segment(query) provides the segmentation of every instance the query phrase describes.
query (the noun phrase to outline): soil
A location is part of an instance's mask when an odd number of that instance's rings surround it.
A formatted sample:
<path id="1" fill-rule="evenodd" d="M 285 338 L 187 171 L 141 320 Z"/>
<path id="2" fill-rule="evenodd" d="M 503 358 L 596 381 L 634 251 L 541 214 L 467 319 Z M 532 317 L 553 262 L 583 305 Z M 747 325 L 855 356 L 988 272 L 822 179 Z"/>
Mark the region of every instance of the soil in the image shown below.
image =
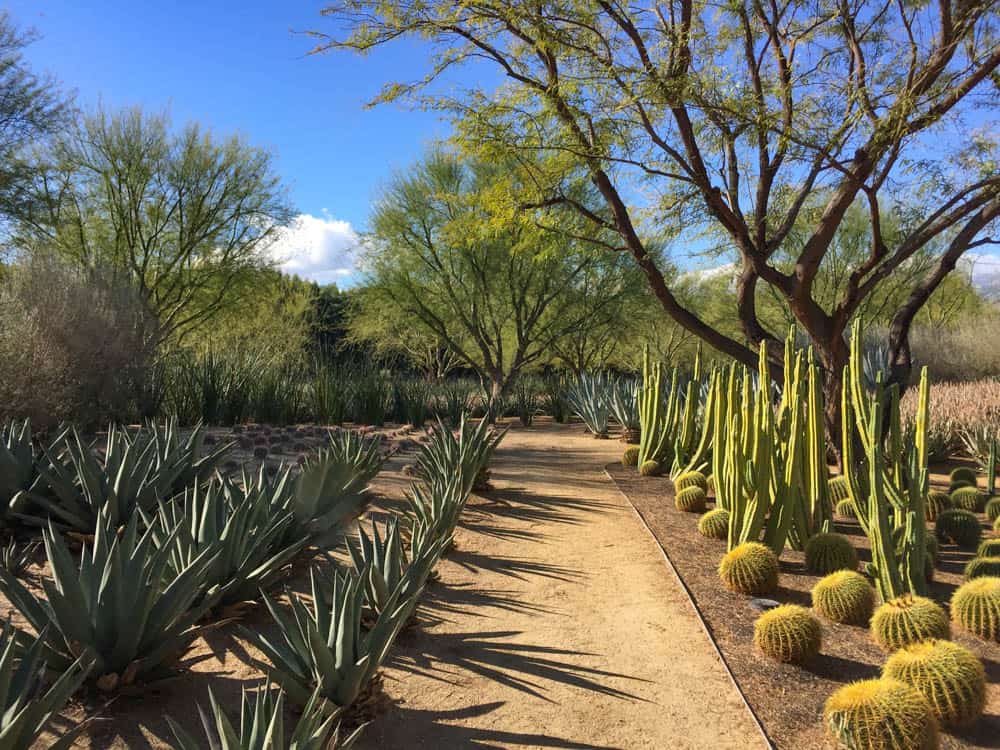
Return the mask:
<path id="1" fill-rule="evenodd" d="M 492 489 L 471 499 L 455 541 L 418 610 L 419 622 L 400 636 L 382 673 L 388 706 L 366 727 L 359 748 L 750 748 L 768 745 L 684 591 L 635 513 L 603 471 L 603 465 L 621 455 L 621 443 L 590 438 L 579 426 L 568 427 L 541 421 L 531 428 L 513 427 L 494 459 Z M 263 606 L 248 609 L 240 620 L 205 630 L 183 658 L 178 676 L 113 698 L 91 693 L 73 705 L 55 723 L 60 730 L 91 714 L 97 716 L 75 748 L 167 748 L 174 744 L 164 717 L 170 715 L 195 736 L 201 736 L 197 704 L 206 705 L 209 686 L 234 719 L 242 691 L 261 683 L 260 656 L 240 634 L 241 627 L 267 632 L 272 626 Z M 419 437 L 385 429 L 388 461 L 375 483 L 371 516 L 400 504 Z M 294 590 L 305 591 L 309 560 L 299 560 L 286 583 Z M 47 572 L 36 564 L 30 572 L 36 584 Z M 52 737 L 43 737 L 35 747 L 48 747 Z M 0 617 L 9 608 L 0 599 Z"/>
<path id="2" fill-rule="evenodd" d="M 842 625 L 823 620 L 823 653 L 803 667 L 774 663 L 753 647 L 753 625 L 760 612 L 751 606 L 751 598 L 728 591 L 720 583 L 716 568 L 725 551 L 725 541 L 707 539 L 696 532 L 699 515 L 675 510 L 672 483 L 665 477 L 640 477 L 636 471 L 616 463 L 605 468 L 656 537 L 691 596 L 742 691 L 775 747 L 791 750 L 838 747 L 824 732 L 821 715 L 824 702 L 840 685 L 856 680 L 878 677 L 886 656 L 872 641 L 867 628 Z M 953 629 L 953 640 L 971 649 L 985 664 L 989 684 L 985 715 L 963 732 L 942 735 L 942 748 L 1000 748 L 1000 647 Z M 786 549 L 780 557 L 780 589 L 768 598 L 810 607 L 810 590 L 820 577 L 806 573 L 802 553 Z M 947 607 L 952 592 L 964 581 L 963 567 L 973 554 L 942 543 L 930 595 Z M 851 537 L 863 562 L 871 559 L 869 542 L 854 519 L 836 519 L 836 530 Z M 947 477 L 936 473 L 932 479 L 947 488 Z"/>

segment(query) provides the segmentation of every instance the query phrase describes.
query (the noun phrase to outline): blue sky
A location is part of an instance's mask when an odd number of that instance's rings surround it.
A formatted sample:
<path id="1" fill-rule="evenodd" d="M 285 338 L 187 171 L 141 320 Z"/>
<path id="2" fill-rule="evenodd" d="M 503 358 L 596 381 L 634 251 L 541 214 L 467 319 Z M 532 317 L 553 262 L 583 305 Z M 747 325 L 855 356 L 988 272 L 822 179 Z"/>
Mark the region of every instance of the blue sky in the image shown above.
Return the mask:
<path id="1" fill-rule="evenodd" d="M 281 2 L 254 0 L 239 2 L 152 2 L 117 0 L 10 0 L 6 4 L 18 25 L 36 29 L 42 36 L 26 53 L 34 68 L 54 74 L 86 109 L 100 102 L 111 108 L 136 104 L 152 110 L 168 109 L 176 124 L 194 119 L 222 134 L 240 131 L 253 143 L 276 153 L 278 170 L 290 186 L 293 203 L 308 218 L 295 236 L 310 246 L 305 256 L 289 268 L 328 281 L 338 277 L 334 269 L 322 268 L 351 236 L 346 224 L 363 229 L 372 196 L 393 170 L 408 165 L 433 139 L 447 135 L 447 126 L 436 115 L 388 105 L 365 111 L 363 105 L 386 80 L 415 77 L 423 67 L 425 53 L 412 45 L 396 44 L 366 58 L 347 53 L 306 56 L 316 41 L 295 31 L 310 29 L 332 30 L 332 23 L 320 15 L 323 2 Z"/>

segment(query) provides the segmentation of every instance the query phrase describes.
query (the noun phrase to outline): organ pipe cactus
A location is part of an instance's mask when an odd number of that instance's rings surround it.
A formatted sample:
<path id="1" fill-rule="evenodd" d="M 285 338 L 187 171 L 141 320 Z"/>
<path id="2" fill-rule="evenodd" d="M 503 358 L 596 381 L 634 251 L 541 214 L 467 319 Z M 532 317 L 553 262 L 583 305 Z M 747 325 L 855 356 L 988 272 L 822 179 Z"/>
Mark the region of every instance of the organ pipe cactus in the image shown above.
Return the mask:
<path id="1" fill-rule="evenodd" d="M 656 461 L 665 468 L 670 467 L 671 474 L 675 475 L 688 468 L 689 459 L 694 451 L 698 430 L 697 420 L 699 411 L 698 392 L 702 374 L 700 346 L 696 354 L 693 374 L 682 395 L 680 385 L 680 375 L 675 368 L 668 379 L 661 363 L 651 363 L 648 347 L 643 352 L 643 377 L 638 396 L 640 423 L 640 449 L 639 464 L 649 461 Z M 703 431 L 701 445 L 702 449 L 708 444 Z"/>

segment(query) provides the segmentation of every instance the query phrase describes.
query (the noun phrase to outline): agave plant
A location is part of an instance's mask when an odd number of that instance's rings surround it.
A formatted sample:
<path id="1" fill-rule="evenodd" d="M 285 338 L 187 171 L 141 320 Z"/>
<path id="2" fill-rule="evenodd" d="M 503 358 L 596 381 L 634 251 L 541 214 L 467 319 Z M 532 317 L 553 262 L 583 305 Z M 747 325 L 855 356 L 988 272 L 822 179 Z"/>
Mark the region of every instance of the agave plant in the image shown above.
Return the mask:
<path id="1" fill-rule="evenodd" d="M 637 439 L 641 428 L 638 401 L 639 382 L 633 378 L 620 377 L 613 380 L 609 391 L 609 407 L 612 414 L 621 427 L 625 436 Z"/>
<path id="2" fill-rule="evenodd" d="M 34 447 L 32 441 L 30 420 L 6 422 L 0 428 L 0 525 L 5 521 L 13 501 L 19 494 L 30 490 L 37 479 L 37 473 Z"/>
<path id="3" fill-rule="evenodd" d="M 44 642 L 48 631 L 43 630 L 38 638 L 18 632 L 8 623 L 0 633 L 0 739 L 0 747 L 4 750 L 29 750 L 36 745 L 39 736 L 46 728 L 52 716 L 61 710 L 69 698 L 85 680 L 94 662 L 92 654 L 83 654 L 69 665 L 51 685 L 45 683 Z M 67 750 L 86 724 L 82 723 L 47 746 L 51 750 Z"/>
<path id="4" fill-rule="evenodd" d="M 311 575 L 312 602 L 308 605 L 295 595 L 290 596 L 291 616 L 282 612 L 268 596 L 263 599 L 281 633 L 274 641 L 255 630 L 242 628 L 243 634 L 260 649 L 271 663 L 268 674 L 297 704 L 305 706 L 315 692 L 332 704 L 331 714 L 335 716 L 355 702 L 378 671 L 398 633 L 411 614 L 415 602 L 398 603 L 398 589 L 367 631 L 361 627 L 364 604 L 364 577 L 346 571 L 335 573 L 329 581 L 330 590 L 320 591 L 321 580 L 315 573 Z"/>
<path id="5" fill-rule="evenodd" d="M 207 482 L 226 458 L 234 442 L 222 443 L 203 456 L 206 434 L 203 425 L 198 422 L 183 440 L 177 419 L 173 417 L 161 426 L 154 423 L 137 435 L 137 441 L 148 441 L 152 443 L 154 454 L 154 482 L 158 495 L 162 498 L 170 498 L 197 484 Z"/>
<path id="6" fill-rule="evenodd" d="M 966 451 L 976 462 L 980 468 L 985 470 L 989 461 L 990 452 L 994 442 L 1000 440 L 1000 430 L 993 422 L 983 421 L 970 428 L 963 429 L 959 432 Z"/>
<path id="7" fill-rule="evenodd" d="M 539 407 L 539 399 L 538 392 L 532 383 L 521 377 L 516 383 L 512 392 L 512 399 L 513 407 L 522 425 L 527 427 L 531 425 Z"/>
<path id="8" fill-rule="evenodd" d="M 368 485 L 381 468 L 382 460 L 378 450 L 378 441 L 353 431 L 340 431 L 331 435 L 329 446 L 316 452 L 306 461 L 294 484 L 292 507 L 297 530 L 307 535 L 318 545 L 328 544 L 344 522 L 360 513 L 366 503 Z"/>
<path id="9" fill-rule="evenodd" d="M 567 422 L 571 413 L 571 408 L 565 396 L 569 386 L 567 378 L 564 374 L 553 374 L 542 379 L 543 386 L 542 405 L 543 412 L 550 414 L 554 421 L 561 424 Z"/>
<path id="10" fill-rule="evenodd" d="M 7 544 L 0 549 L 0 566 L 16 577 L 20 576 L 32 562 L 42 543 L 35 541 L 26 544 L 20 544 L 12 537 Z"/>
<path id="11" fill-rule="evenodd" d="M 437 401 L 438 420 L 443 416 L 449 425 L 456 426 L 461 422 L 463 415 L 471 411 L 473 407 L 475 386 L 469 382 L 464 380 L 447 382 L 441 389 Z"/>
<path id="12" fill-rule="evenodd" d="M 283 470 L 272 483 L 262 468 L 256 478 L 244 474 L 241 484 L 222 477 L 202 487 L 196 485 L 172 502 L 160 504 L 156 523 L 148 519 L 157 547 L 169 546 L 169 567 L 172 575 L 178 574 L 206 553 L 213 561 L 199 583 L 205 593 L 217 587 L 216 606 L 225 606 L 253 599 L 259 590 L 272 584 L 286 564 L 305 546 L 308 539 L 287 534 L 293 524 L 290 469 Z"/>
<path id="13" fill-rule="evenodd" d="M 219 704 L 213 692 L 209 689 L 212 717 L 208 716 L 199 706 L 201 720 L 210 750 L 347 750 L 354 745 L 363 728 L 359 728 L 343 741 L 339 740 L 339 731 L 334 726 L 337 717 L 328 714 L 324 701 L 317 693 L 310 697 L 290 737 L 287 741 L 284 726 L 284 696 L 279 690 L 271 690 L 265 684 L 252 693 L 243 690 L 238 730 Z M 202 750 L 202 746 L 168 716 L 167 721 L 175 738 L 177 750 Z"/>
<path id="14" fill-rule="evenodd" d="M 439 422 L 430 439 L 422 448 L 417 458 L 417 476 L 429 486 L 447 486 L 455 475 L 459 478 L 459 492 L 464 499 L 472 490 L 480 473 L 487 467 L 494 452 L 506 434 L 506 430 L 494 430 L 485 418 L 474 427 L 462 416 L 458 430 L 454 434 Z"/>
<path id="15" fill-rule="evenodd" d="M 139 534 L 137 515 L 125 525 L 122 534 L 106 509 L 100 517 L 92 545 L 83 553 L 78 570 L 62 538 L 52 525 L 42 532 L 53 580 L 42 581 L 45 598 L 37 597 L 6 571 L 0 568 L 0 590 L 36 632 L 42 633 L 41 659 L 55 671 L 67 670 L 84 650 L 94 653 L 95 661 L 91 674 L 105 690 L 129 684 L 139 677 L 162 674 L 175 658 L 179 657 L 197 634 L 195 623 L 214 602 L 214 591 L 204 595 L 202 582 L 214 562 L 211 549 L 203 553 L 177 573 L 170 569 L 172 538 L 180 530 L 172 530 L 161 548 L 154 545 L 155 529 Z"/>
<path id="16" fill-rule="evenodd" d="M 413 484 L 406 494 L 410 512 L 414 519 L 414 523 L 435 539 L 450 539 L 457 525 L 470 493 L 463 490 L 463 484 L 460 476 L 455 475 L 445 482 L 438 482 L 428 485 Z"/>
<path id="17" fill-rule="evenodd" d="M 565 395 L 572 410 L 584 423 L 590 432 L 596 437 L 607 437 L 610 402 L 610 388 L 608 380 L 604 376 L 584 373 L 579 376 L 576 381 L 570 384 Z"/>
<path id="18" fill-rule="evenodd" d="M 409 557 L 405 550 L 398 518 L 394 514 L 386 524 L 382 534 L 373 520 L 371 536 L 359 525 L 357 542 L 348 537 L 348 548 L 356 573 L 363 578 L 366 601 L 370 609 L 379 614 L 386 610 L 390 603 L 396 600 L 403 602 L 414 599 L 420 595 L 430 574 L 451 538 L 431 540 L 419 521 L 414 523 L 415 528 L 411 534 L 411 545 Z"/>

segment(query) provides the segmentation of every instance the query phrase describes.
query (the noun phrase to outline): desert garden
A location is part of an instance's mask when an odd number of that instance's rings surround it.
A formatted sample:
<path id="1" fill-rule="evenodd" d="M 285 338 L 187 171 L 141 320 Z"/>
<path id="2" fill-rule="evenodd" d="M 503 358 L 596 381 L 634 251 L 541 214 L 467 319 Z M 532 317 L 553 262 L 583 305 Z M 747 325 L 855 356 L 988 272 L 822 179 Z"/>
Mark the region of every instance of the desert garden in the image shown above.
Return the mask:
<path id="1" fill-rule="evenodd" d="M 201 68 L 178 89 L 182 125 L 128 77 L 133 105 L 107 104 L 78 59 L 83 95 L 44 68 L 76 45 L 46 45 L 44 32 L 95 21 L 71 6 L 40 12 L 38 32 L 0 11 L 0 748 L 363 749 L 368 748 L 747 748 L 889 750 L 996 747 L 1000 731 L 1000 129 L 1000 6 L 996 0 L 838 3 L 406 2 L 331 4 L 291 34 L 296 57 L 259 34 L 264 10 L 247 6 L 225 39 L 209 43 L 172 17 L 143 25 L 141 58 L 101 69 L 108 82 L 140 72 L 152 87 L 196 58 Z M 363 84 L 370 112 L 332 136 L 313 76 L 330 73 L 334 102 Z M 91 48 L 125 61 L 139 39 L 102 27 Z M 232 109 L 235 71 L 265 94 Z M 364 206 L 355 229 L 325 207 Z M 287 88 L 312 105 L 281 106 Z"/>

